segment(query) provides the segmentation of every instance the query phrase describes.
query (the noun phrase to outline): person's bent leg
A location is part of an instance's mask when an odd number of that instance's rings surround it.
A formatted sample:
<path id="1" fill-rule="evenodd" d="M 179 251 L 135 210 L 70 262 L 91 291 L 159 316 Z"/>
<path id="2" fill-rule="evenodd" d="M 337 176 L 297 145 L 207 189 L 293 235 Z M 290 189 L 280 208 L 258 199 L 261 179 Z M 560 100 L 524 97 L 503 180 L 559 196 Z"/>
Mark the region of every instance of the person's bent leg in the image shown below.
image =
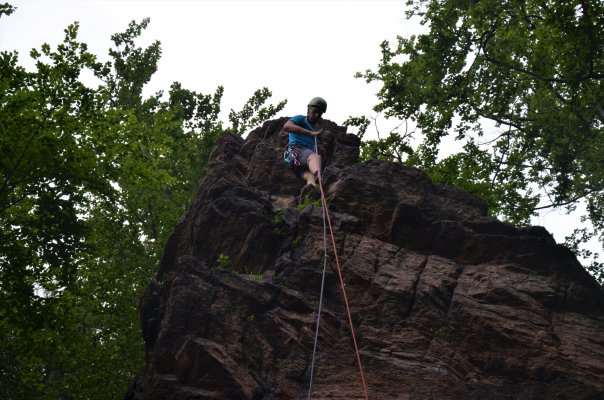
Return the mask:
<path id="1" fill-rule="evenodd" d="M 313 182 L 314 184 L 314 179 L 317 172 L 320 168 L 321 161 L 321 157 L 315 153 L 311 153 L 313 154 L 309 155 L 307 160 L 308 168 L 313 177 Z"/>
<path id="2" fill-rule="evenodd" d="M 315 153 L 309 149 L 302 149 L 299 153 L 299 157 L 298 159 L 303 168 L 308 169 L 301 175 L 306 181 L 308 185 L 315 184 L 317 173 L 320 168 L 321 158 Z"/>

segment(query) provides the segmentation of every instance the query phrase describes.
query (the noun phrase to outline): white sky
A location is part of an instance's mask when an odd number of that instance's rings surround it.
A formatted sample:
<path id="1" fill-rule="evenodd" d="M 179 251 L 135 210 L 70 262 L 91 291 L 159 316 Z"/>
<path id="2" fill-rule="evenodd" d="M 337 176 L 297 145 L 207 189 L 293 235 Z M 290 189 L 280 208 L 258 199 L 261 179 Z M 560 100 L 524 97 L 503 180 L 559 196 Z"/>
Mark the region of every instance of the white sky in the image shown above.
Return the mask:
<path id="1" fill-rule="evenodd" d="M 288 104 L 279 117 L 305 113 L 307 103 L 312 97 L 321 96 L 328 101 L 328 111 L 324 117 L 340 124 L 350 115 L 373 115 L 372 109 L 377 101 L 375 95 L 379 87 L 353 77 L 356 72 L 376 67 L 380 59 L 380 42 L 411 33 L 411 24 L 404 16 L 404 1 L 320 0 L 293 1 L 289 0 L 242 1 L 230 0 L 149 1 L 87 0 L 77 1 L 31 0 L 25 1 L 7 0 L 18 8 L 14 15 L 0 19 L 0 50 L 19 50 L 22 65 L 27 65 L 29 50 L 46 42 L 52 46 L 62 42 L 65 28 L 74 21 L 80 22 L 79 39 L 89 45 L 89 50 L 103 60 L 108 60 L 107 50 L 112 46 L 110 35 L 126 30 L 129 21 L 150 17 L 152 21 L 139 42 L 146 45 L 157 39 L 161 42 L 163 52 L 157 71 L 149 85 L 146 94 L 162 89 L 167 92 L 172 81 L 180 81 L 185 88 L 206 94 L 213 93 L 219 84 L 225 87 L 222 109 L 223 120 L 227 122 L 228 111 L 232 108 L 239 110 L 256 89 L 267 86 L 273 93 L 272 104 L 287 98 Z"/>
<path id="2" fill-rule="evenodd" d="M 151 21 L 138 44 L 147 45 L 156 40 L 161 41 L 163 53 L 156 73 L 147 88 L 147 94 L 162 90 L 167 92 L 172 81 L 180 81 L 184 88 L 210 94 L 221 84 L 225 89 L 222 105 L 222 120 L 227 123 L 229 109 L 239 110 L 256 89 L 267 86 L 273 93 L 271 104 L 287 98 L 288 104 L 278 116 L 290 116 L 303 113 L 311 97 L 322 96 L 328 101 L 328 109 L 324 117 L 340 124 L 349 116 L 374 116 L 373 107 L 377 102 L 375 94 L 380 87 L 376 84 L 368 85 L 364 80 L 354 78 L 354 73 L 376 68 L 380 60 L 380 43 L 384 40 L 394 41 L 397 35 L 406 36 L 421 32 L 421 26 L 405 19 L 404 0 L 249 0 L 245 1 L 229 0 L 150 1 L 90 0 L 0 0 L 9 2 L 18 8 L 14 15 L 0 18 L 0 51 L 19 51 L 21 65 L 32 66 L 28 51 L 46 42 L 53 47 L 63 41 L 65 27 L 77 20 L 80 24 L 79 40 L 89 45 L 89 50 L 103 61 L 110 60 L 107 51 L 112 45 L 110 35 L 125 31 L 130 21 L 150 17 Z M 560 242 L 578 224 L 576 219 L 552 210 L 533 220 L 535 224 L 544 225 Z M 396 126 L 398 122 L 380 120 L 380 132 L 386 132 Z"/>

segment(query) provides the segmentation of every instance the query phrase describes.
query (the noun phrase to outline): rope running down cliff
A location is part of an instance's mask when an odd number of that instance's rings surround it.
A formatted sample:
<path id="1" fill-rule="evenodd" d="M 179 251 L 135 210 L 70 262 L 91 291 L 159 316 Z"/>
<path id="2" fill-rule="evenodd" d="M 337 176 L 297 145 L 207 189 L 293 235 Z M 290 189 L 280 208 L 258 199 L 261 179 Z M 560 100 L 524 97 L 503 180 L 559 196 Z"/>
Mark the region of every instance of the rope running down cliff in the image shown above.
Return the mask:
<path id="1" fill-rule="evenodd" d="M 322 184 L 321 166 L 319 164 L 318 173 L 318 179 L 321 196 L 323 215 L 323 222 L 324 232 L 323 236 L 324 244 L 324 262 L 318 311 L 317 314 L 317 323 L 313 349 L 311 365 L 310 381 L 308 393 L 308 400 L 311 399 L 314 371 L 315 358 L 318 339 L 320 321 L 322 306 L 327 258 L 326 220 L 330 231 L 332 245 L 345 306 L 350 329 L 361 379 L 365 400 L 369 399 L 364 373 L 351 315 L 349 304 L 346 292 L 336 246 L 335 239 L 330 219 L 326 200 Z M 315 138 L 315 154 L 319 154 L 316 136 Z"/>

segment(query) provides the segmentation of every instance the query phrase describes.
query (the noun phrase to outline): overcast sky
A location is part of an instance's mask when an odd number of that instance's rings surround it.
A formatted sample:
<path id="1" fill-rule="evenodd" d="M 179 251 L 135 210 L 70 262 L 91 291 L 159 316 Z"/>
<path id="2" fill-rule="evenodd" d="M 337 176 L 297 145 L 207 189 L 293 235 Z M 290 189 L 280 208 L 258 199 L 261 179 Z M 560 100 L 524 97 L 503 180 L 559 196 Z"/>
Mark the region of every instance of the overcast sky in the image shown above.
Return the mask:
<path id="1" fill-rule="evenodd" d="M 340 124 L 350 115 L 373 115 L 372 109 L 377 101 L 374 93 L 380 88 L 353 77 L 356 72 L 376 67 L 380 60 L 380 42 L 418 31 L 418 25 L 405 20 L 404 1 L 392 0 L 381 1 L 345 0 L 268 1 L 204 0 L 176 1 L 129 1 L 109 0 L 101 1 L 7 0 L 18 8 L 14 15 L 0 19 L 0 50 L 19 50 L 22 65 L 27 63 L 29 50 L 46 42 L 52 46 L 62 42 L 65 27 L 77 20 L 80 24 L 79 39 L 88 44 L 91 52 L 107 61 L 111 34 L 124 31 L 130 21 L 149 17 L 151 22 L 141 39 L 142 44 L 148 44 L 155 40 L 161 41 L 163 52 L 158 71 L 149 85 L 147 93 L 168 89 L 172 81 L 180 81 L 185 88 L 212 94 L 218 85 L 224 86 L 223 117 L 225 121 L 231 108 L 239 109 L 257 88 L 268 87 L 273 93 L 273 103 L 287 98 L 288 104 L 281 114 L 289 116 L 304 113 L 307 102 L 314 96 L 322 96 L 328 101 L 328 111 L 324 117 Z"/>
<path id="2" fill-rule="evenodd" d="M 374 115 L 372 108 L 377 102 L 375 94 L 380 87 L 376 84 L 368 85 L 364 80 L 353 78 L 356 72 L 374 69 L 380 61 L 380 43 L 384 40 L 394 41 L 397 35 L 405 36 L 420 33 L 422 28 L 416 21 L 407 21 L 404 12 L 404 0 L 283 0 L 247 1 L 225 0 L 153 1 L 91 0 L 0 0 L 9 2 L 18 8 L 14 15 L 0 18 L 0 51 L 18 50 L 21 66 L 32 66 L 28 51 L 46 42 L 54 47 L 63 40 L 65 27 L 77 20 L 80 24 L 79 40 L 89 44 L 89 50 L 103 60 L 109 60 L 107 50 L 113 45 L 109 37 L 114 33 L 123 32 L 132 20 L 140 21 L 148 16 L 152 21 L 139 42 L 145 46 L 156 40 L 161 42 L 163 51 L 158 70 L 147 89 L 147 94 L 162 90 L 167 91 L 173 81 L 180 81 L 185 88 L 208 94 L 213 93 L 219 84 L 225 88 L 222 106 L 222 120 L 227 123 L 228 111 L 232 108 L 239 110 L 256 89 L 267 86 L 273 93 L 272 104 L 287 98 L 288 106 L 277 116 L 291 116 L 305 112 L 306 104 L 312 97 L 321 96 L 328 101 L 328 109 L 324 117 L 340 124 L 349 116 Z M 534 224 L 544 225 L 560 242 L 577 224 L 576 218 L 564 217 L 560 211 L 549 211 L 534 219 Z M 380 121 L 380 131 L 386 132 L 397 125 L 397 121 Z"/>

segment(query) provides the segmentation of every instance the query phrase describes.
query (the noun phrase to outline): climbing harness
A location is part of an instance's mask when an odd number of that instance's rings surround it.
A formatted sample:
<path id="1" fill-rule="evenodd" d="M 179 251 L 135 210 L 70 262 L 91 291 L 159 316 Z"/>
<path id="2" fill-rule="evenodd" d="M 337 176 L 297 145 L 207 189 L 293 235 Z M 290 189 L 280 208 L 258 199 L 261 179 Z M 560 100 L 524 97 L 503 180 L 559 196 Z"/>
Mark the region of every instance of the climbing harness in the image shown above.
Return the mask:
<path id="1" fill-rule="evenodd" d="M 293 168 L 298 167 L 300 166 L 300 162 L 298 160 L 298 153 L 294 148 L 290 147 L 283 153 L 283 160 L 284 164 Z"/>
<path id="2" fill-rule="evenodd" d="M 321 166 L 319 165 L 318 172 L 318 179 L 321 197 L 323 220 L 324 259 L 320 293 L 317 315 L 317 319 L 311 364 L 310 375 L 310 382 L 308 392 L 308 400 L 311 399 L 314 374 L 315 359 L 319 332 L 322 307 L 327 260 L 327 226 L 329 227 L 334 256 L 336 263 L 338 273 L 347 314 L 350 329 L 361 379 L 365 400 L 368 400 L 368 393 L 358 346 L 356 338 L 349 305 L 337 252 L 334 234 L 330 219 L 326 200 L 322 184 Z M 315 154 L 318 154 L 317 140 L 315 136 Z"/>

